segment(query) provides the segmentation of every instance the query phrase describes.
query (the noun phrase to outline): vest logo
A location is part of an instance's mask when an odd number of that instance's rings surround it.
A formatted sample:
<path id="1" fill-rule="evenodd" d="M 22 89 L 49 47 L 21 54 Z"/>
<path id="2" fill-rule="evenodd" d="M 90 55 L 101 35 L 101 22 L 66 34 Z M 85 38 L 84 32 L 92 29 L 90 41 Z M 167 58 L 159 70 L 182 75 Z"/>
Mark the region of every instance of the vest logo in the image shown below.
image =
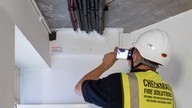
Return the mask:
<path id="1" fill-rule="evenodd" d="M 162 82 L 156 82 L 152 80 L 147 79 L 143 79 L 143 84 L 144 88 L 143 91 L 144 97 L 147 103 L 148 102 L 156 103 L 165 104 L 172 104 L 172 91 L 170 86 L 168 86 L 170 85 Z"/>

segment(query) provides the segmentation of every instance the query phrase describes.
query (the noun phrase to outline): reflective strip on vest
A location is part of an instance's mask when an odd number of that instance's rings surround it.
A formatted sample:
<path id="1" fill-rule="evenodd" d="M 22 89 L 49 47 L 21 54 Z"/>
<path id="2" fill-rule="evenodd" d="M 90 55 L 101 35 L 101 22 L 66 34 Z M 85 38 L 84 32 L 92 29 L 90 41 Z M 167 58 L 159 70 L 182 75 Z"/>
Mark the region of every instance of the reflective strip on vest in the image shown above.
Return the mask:
<path id="1" fill-rule="evenodd" d="M 124 99 L 123 104 L 124 108 L 139 108 L 139 99 L 138 88 L 138 84 L 137 79 L 134 73 L 129 73 L 129 75 L 125 74 L 127 73 L 122 73 L 123 90 L 123 92 L 124 96 L 123 94 L 123 101 Z"/>
<path id="2" fill-rule="evenodd" d="M 121 74 L 122 78 L 123 96 L 123 108 L 173 108 L 177 107 L 175 105 L 174 96 L 172 90 L 168 84 L 164 81 L 161 78 L 158 74 L 152 71 L 148 71 L 146 72 L 128 73 L 129 74 L 123 73 Z"/>
<path id="3" fill-rule="evenodd" d="M 130 87 L 128 77 L 125 73 L 120 74 L 122 75 L 122 79 L 123 89 L 123 108 L 131 108 L 130 105 L 130 93 L 129 89 Z"/>

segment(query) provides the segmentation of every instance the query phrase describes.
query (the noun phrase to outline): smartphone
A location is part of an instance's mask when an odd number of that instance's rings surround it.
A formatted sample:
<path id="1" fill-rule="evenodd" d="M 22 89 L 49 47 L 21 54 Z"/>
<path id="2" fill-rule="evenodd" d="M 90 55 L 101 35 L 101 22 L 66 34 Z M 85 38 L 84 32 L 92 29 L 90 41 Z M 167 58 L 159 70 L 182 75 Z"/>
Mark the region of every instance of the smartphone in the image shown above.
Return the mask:
<path id="1" fill-rule="evenodd" d="M 127 60 L 128 59 L 129 51 L 128 49 L 120 48 L 118 48 L 116 58 L 119 59 L 123 59 Z"/>

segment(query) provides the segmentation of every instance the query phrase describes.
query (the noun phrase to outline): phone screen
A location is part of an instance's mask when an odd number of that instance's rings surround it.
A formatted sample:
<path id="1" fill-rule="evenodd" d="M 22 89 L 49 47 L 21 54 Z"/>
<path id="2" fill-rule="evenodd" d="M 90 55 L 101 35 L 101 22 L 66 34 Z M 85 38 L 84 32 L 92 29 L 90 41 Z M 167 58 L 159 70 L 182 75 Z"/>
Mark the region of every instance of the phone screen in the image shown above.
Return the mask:
<path id="1" fill-rule="evenodd" d="M 127 59 L 128 57 L 129 50 L 128 49 L 118 48 L 117 54 L 116 58 L 119 59 Z"/>

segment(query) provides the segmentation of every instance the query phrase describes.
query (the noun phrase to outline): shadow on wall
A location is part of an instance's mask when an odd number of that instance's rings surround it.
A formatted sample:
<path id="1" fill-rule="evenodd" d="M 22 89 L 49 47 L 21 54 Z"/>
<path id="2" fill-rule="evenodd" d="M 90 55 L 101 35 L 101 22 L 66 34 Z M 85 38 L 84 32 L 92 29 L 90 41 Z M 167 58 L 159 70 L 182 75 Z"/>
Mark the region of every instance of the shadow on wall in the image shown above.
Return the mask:
<path id="1" fill-rule="evenodd" d="M 164 80 L 168 82 L 173 88 L 175 88 L 181 80 L 183 68 L 179 59 L 175 58 L 171 58 L 170 62 L 169 63 L 166 67 L 161 67 L 157 70 Z"/>

